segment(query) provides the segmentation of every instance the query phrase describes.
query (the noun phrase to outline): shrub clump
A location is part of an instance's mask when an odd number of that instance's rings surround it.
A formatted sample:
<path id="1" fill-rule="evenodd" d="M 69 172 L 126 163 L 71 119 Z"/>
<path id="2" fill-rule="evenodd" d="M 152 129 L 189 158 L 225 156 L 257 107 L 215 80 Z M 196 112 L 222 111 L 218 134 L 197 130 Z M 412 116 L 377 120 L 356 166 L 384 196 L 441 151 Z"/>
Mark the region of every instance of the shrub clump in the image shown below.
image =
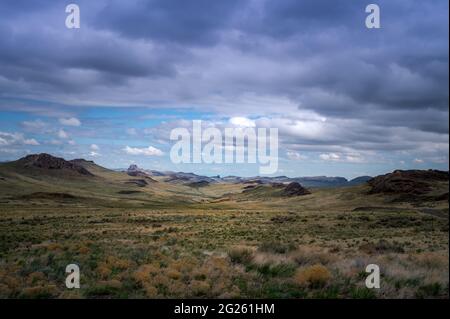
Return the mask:
<path id="1" fill-rule="evenodd" d="M 312 266 L 304 268 L 298 269 L 294 277 L 294 282 L 301 286 L 320 287 L 325 285 L 332 277 L 330 271 L 324 266 L 320 264 L 317 264 Z"/>
<path id="2" fill-rule="evenodd" d="M 231 262 L 236 263 L 244 264 L 248 264 L 252 261 L 253 257 L 253 251 L 250 249 L 246 247 L 239 246 L 237 247 L 233 247 L 233 248 L 229 250 L 228 255 L 230 258 Z"/>
<path id="3" fill-rule="evenodd" d="M 263 242 L 258 249 L 259 251 L 263 252 L 267 252 L 279 254 L 284 254 L 294 250 L 297 248 L 295 244 L 290 243 L 276 242 Z"/>

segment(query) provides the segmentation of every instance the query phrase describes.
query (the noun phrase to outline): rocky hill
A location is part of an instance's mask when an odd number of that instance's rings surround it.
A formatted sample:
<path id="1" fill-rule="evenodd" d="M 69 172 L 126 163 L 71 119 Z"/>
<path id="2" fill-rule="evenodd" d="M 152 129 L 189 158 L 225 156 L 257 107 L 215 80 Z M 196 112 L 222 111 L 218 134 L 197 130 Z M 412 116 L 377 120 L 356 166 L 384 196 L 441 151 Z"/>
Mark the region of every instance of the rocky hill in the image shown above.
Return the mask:
<path id="1" fill-rule="evenodd" d="M 93 174 L 77 162 L 76 160 L 72 161 L 68 161 L 62 158 L 55 157 L 51 155 L 44 153 L 39 154 L 35 154 L 26 156 L 20 159 L 15 162 L 16 166 L 20 167 L 25 169 L 36 168 L 44 170 L 56 170 L 70 172 L 86 176 L 94 176 Z"/>
<path id="2" fill-rule="evenodd" d="M 300 184 L 296 182 L 292 182 L 285 187 L 283 191 L 283 195 L 291 197 L 292 196 L 299 196 L 311 194 L 310 191 L 309 191 Z"/>
<path id="3" fill-rule="evenodd" d="M 408 201 L 415 201 L 419 200 L 424 201 L 433 201 L 448 200 L 448 185 L 449 173 L 444 171 L 432 170 L 397 170 L 388 174 L 378 176 L 368 181 L 370 188 L 369 194 L 380 194 L 395 195 L 397 200 Z"/>

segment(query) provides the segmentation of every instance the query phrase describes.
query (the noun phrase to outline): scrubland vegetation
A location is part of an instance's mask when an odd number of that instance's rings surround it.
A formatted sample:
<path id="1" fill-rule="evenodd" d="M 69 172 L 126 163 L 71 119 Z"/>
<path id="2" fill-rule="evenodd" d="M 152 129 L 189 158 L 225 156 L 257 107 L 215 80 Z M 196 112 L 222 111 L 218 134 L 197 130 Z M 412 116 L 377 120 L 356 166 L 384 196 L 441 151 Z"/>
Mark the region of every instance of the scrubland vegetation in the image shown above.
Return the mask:
<path id="1" fill-rule="evenodd" d="M 91 174 L 87 175 L 63 167 L 73 167 L 73 162 L 49 158 L 64 165 L 60 170 L 26 166 L 20 161 L 0 165 L 0 298 L 449 298 L 449 237 L 448 178 L 431 179 L 424 184 L 422 174 L 436 175 L 436 172 L 394 173 L 376 184 L 382 191 L 389 186 L 389 193 L 370 193 L 370 185 L 316 189 L 286 194 L 282 185 L 249 185 L 245 183 L 212 183 L 198 188 L 178 182 L 168 182 L 165 177 L 154 176 L 144 185 L 130 184 L 131 176 L 123 172 L 114 172 L 85 161 L 79 160 Z M 66 266 L 73 263 L 79 265 L 81 273 L 81 289 L 65 288 Z M 378 264 L 381 272 L 381 289 L 366 289 L 366 266 L 370 264 Z M 407 196 L 391 193 L 398 185 L 412 187 L 413 192 Z M 417 195 L 417 185 L 424 191 Z"/>
<path id="2" fill-rule="evenodd" d="M 267 298 L 448 298 L 448 218 L 425 214 L 412 210 L 357 210 L 341 207 L 336 210 L 313 209 L 317 203 L 312 196 L 298 200 L 297 205 L 278 210 L 253 202 L 239 206 L 247 209 L 223 207 L 218 204 L 205 204 L 204 208 L 168 209 L 79 209 L 67 207 L 29 208 L 21 210 L 2 209 L 0 216 L 1 255 L 0 270 L 0 297 L 6 298 Z M 65 266 L 71 263 L 79 264 L 81 271 L 81 289 L 65 289 Z M 381 288 L 368 290 L 365 286 L 365 266 L 371 263 L 377 263 L 381 269 Z"/>

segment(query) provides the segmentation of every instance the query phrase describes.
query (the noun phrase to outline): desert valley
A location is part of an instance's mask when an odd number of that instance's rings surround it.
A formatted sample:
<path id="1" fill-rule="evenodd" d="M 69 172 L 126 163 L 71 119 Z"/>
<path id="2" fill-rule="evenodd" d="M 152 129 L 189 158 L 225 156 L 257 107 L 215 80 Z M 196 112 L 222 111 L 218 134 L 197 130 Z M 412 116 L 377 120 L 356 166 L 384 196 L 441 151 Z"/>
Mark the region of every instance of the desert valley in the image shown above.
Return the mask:
<path id="1" fill-rule="evenodd" d="M 187 173 L 146 170 L 133 165 L 123 170 L 109 170 L 89 161 L 78 159 L 69 161 L 46 154 L 37 154 L 0 164 L 0 298 L 436 298 L 448 298 L 449 266 L 449 235 L 448 172 L 433 170 L 396 171 L 376 177 L 365 176 L 349 181 L 343 178 L 327 177 L 210 177 Z M 65 266 L 74 263 L 79 265 L 81 273 L 81 289 L 68 290 L 65 286 Z M 368 289 L 365 285 L 367 264 L 378 264 L 381 271 L 381 289 Z"/>

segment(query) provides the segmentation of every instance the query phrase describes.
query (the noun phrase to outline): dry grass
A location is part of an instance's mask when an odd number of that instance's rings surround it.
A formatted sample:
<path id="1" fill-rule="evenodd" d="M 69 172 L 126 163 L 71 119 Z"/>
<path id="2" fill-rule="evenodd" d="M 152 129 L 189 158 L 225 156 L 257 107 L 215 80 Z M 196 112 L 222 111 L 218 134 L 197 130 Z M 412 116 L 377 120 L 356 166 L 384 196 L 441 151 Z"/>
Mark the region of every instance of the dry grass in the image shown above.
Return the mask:
<path id="1" fill-rule="evenodd" d="M 319 264 L 315 264 L 317 265 L 309 266 L 304 268 L 298 269 L 293 279 L 295 283 L 301 286 L 318 287 L 322 287 L 330 281 L 332 276 L 329 270 L 324 266 Z"/>
<path id="2" fill-rule="evenodd" d="M 448 218 L 425 215 L 406 203 L 390 204 L 381 197 L 370 197 L 373 206 L 392 206 L 392 210 L 353 211 L 356 207 L 367 206 L 368 199 L 362 195 L 363 190 L 356 188 L 348 190 L 318 190 L 305 198 L 265 201 L 256 201 L 239 198 L 215 203 L 211 200 L 200 204 L 159 208 L 103 208 L 89 205 L 81 207 L 51 207 L 39 205 L 20 208 L 0 207 L 0 298 L 288 298 L 448 298 Z M 67 290 L 64 285 L 66 264 L 80 264 L 82 288 L 78 290 Z M 364 285 L 366 264 L 377 263 L 381 270 L 381 289 L 368 291 Z M 233 190 L 231 185 L 201 190 L 214 198 Z"/>

